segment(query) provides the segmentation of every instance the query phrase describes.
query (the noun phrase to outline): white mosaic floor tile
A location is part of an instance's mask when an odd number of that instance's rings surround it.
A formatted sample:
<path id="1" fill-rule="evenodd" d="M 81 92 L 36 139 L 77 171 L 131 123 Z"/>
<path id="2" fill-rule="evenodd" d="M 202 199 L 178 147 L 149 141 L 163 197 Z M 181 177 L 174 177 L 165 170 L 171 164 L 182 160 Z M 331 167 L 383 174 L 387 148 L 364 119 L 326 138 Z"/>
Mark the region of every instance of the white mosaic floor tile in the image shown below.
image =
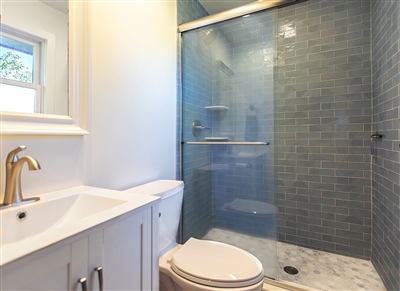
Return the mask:
<path id="1" fill-rule="evenodd" d="M 283 243 L 278 243 L 278 252 L 279 280 L 284 280 L 323 290 L 332 291 L 330 290 L 351 291 L 356 290 L 381 291 L 386 290 L 378 274 L 370 261 L 324 252 Z M 288 274 L 281 269 L 288 264 L 298 269 L 299 273 L 295 275 Z"/>
<path id="2" fill-rule="evenodd" d="M 278 260 L 277 265 L 275 263 L 269 264 L 271 260 L 266 252 L 274 252 L 276 247 L 276 243 L 269 240 L 219 229 L 212 229 L 204 238 L 231 244 L 242 248 L 257 256 L 263 264 L 265 270 L 269 272 L 277 266 L 277 271 L 276 276 L 278 280 L 287 281 L 325 291 L 354 291 L 358 290 L 369 291 L 382 291 L 386 290 L 378 274 L 370 261 L 343 256 L 315 250 L 282 243 L 277 243 Z M 288 274 L 282 269 L 286 266 L 291 266 L 297 268 L 299 273 L 295 275 Z"/>

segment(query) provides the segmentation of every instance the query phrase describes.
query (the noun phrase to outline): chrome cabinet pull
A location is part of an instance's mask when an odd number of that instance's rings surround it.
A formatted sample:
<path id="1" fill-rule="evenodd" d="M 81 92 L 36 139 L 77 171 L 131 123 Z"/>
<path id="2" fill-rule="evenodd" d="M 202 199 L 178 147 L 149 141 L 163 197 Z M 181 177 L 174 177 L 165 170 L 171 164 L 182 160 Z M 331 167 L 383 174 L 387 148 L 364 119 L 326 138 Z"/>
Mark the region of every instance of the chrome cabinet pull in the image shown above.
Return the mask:
<path id="1" fill-rule="evenodd" d="M 84 276 L 82 279 L 81 277 L 78 281 L 79 284 L 80 282 L 82 289 L 82 291 L 87 291 L 87 280 Z"/>
<path id="2" fill-rule="evenodd" d="M 104 267 L 100 266 L 96 268 L 95 267 L 95 271 L 98 273 L 99 283 L 99 290 L 102 291 L 103 291 L 103 268 Z"/>

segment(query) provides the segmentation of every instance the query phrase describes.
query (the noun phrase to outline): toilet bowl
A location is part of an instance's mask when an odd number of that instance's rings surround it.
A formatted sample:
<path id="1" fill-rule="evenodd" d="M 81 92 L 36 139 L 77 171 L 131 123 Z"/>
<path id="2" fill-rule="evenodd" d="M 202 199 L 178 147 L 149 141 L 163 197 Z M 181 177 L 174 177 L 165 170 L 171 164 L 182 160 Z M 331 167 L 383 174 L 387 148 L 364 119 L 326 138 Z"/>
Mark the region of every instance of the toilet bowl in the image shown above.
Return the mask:
<path id="1" fill-rule="evenodd" d="M 160 212 L 159 229 L 159 259 L 160 281 L 160 290 L 186 290 L 190 291 L 211 290 L 225 290 L 258 291 L 262 290 L 264 274 L 261 262 L 253 255 L 239 248 L 223 243 L 192 238 L 182 245 L 176 244 L 176 239 L 179 223 L 183 194 L 184 185 L 182 181 L 164 180 L 160 180 L 126 190 L 129 192 L 148 195 L 155 195 L 161 197 L 159 208 Z"/>

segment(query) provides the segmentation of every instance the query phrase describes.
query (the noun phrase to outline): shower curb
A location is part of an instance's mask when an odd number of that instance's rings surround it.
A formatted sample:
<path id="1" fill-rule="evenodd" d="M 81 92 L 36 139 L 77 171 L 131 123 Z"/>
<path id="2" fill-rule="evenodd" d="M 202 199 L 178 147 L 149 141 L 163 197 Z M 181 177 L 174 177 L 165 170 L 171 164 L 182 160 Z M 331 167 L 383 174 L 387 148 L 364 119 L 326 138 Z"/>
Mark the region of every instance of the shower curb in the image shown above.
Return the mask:
<path id="1" fill-rule="evenodd" d="M 286 290 L 295 291 L 321 291 L 318 289 L 316 289 L 297 284 L 291 282 L 285 281 L 278 281 L 266 278 L 264 280 L 264 284 L 263 291 L 282 291 Z"/>

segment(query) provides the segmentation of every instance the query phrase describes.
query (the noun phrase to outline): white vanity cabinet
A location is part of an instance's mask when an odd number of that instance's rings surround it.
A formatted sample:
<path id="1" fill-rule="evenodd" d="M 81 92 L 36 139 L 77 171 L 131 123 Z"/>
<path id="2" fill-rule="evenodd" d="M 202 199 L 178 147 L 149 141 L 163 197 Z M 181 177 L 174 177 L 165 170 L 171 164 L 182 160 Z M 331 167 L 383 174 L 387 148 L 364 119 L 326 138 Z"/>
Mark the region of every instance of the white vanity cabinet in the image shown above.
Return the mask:
<path id="1" fill-rule="evenodd" d="M 69 282 L 68 275 L 70 263 L 70 249 L 68 245 L 54 245 L 44 251 L 40 251 L 0 267 L 1 269 L 1 290 L 68 290 Z"/>
<path id="2" fill-rule="evenodd" d="M 99 285 L 103 283 L 103 290 L 158 290 L 158 205 L 155 203 L 150 206 L 145 206 L 140 209 L 131 211 L 38 251 L 11 262 L 0 267 L 1 277 L 1 290 L 101 290 Z M 85 283 L 77 282 L 83 278 L 87 279 Z M 102 267 L 102 274 L 95 269 Z"/>

